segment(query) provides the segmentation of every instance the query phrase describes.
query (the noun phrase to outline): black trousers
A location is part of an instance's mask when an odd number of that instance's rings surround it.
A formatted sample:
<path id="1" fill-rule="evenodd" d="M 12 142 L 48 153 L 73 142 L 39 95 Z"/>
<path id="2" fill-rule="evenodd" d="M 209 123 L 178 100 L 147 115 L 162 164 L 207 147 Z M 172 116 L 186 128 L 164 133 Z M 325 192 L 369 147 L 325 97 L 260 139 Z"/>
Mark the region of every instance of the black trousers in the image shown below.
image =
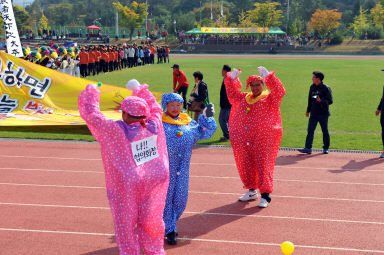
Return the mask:
<path id="1" fill-rule="evenodd" d="M 381 111 L 381 116 L 380 121 L 382 129 L 382 137 L 383 149 L 384 147 L 384 113 L 382 112 Z"/>
<path id="2" fill-rule="evenodd" d="M 91 72 L 94 76 L 95 74 L 95 63 L 89 63 L 88 66 L 88 74 L 91 75 Z"/>
<path id="3" fill-rule="evenodd" d="M 105 60 L 101 59 L 100 62 L 100 71 L 107 72 L 107 70 L 105 68 L 106 64 Z"/>
<path id="4" fill-rule="evenodd" d="M 188 89 L 188 87 L 182 86 L 178 89 L 177 93 L 182 95 L 183 100 L 185 101 L 183 103 L 183 107 L 186 111 L 187 107 L 187 102 L 186 97 Z"/>
<path id="5" fill-rule="evenodd" d="M 81 77 L 85 77 L 87 76 L 87 72 L 88 66 L 87 64 L 80 64 L 80 71 Z"/>
<path id="6" fill-rule="evenodd" d="M 330 143 L 330 138 L 328 128 L 328 120 L 329 116 L 325 115 L 320 115 L 316 116 L 310 115 L 309 121 L 308 124 L 308 131 L 306 139 L 305 148 L 311 149 L 312 147 L 315 129 L 316 129 L 317 123 L 319 123 L 321 127 L 323 135 L 323 142 L 324 144 L 323 149 L 329 149 Z"/>
<path id="7" fill-rule="evenodd" d="M 98 75 L 100 72 L 100 62 L 98 61 L 96 62 L 95 63 L 95 70 Z"/>

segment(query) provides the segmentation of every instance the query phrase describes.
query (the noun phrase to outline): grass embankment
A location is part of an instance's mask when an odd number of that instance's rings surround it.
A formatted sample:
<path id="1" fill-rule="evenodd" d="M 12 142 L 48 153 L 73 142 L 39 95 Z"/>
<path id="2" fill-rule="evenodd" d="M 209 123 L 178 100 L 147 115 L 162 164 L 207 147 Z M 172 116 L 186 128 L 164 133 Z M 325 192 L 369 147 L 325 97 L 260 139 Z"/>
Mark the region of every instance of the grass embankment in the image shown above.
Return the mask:
<path id="1" fill-rule="evenodd" d="M 284 132 L 282 147 L 302 147 L 305 141 L 307 124 L 308 120 L 305 115 L 309 85 L 311 85 L 312 71 L 321 69 L 325 74 L 324 82 L 332 88 L 334 100 L 334 104 L 330 106 L 332 115 L 329 121 L 329 127 L 331 134 L 331 148 L 373 150 L 381 150 L 380 127 L 379 119 L 374 114 L 382 93 L 381 78 L 384 74 L 379 70 L 383 67 L 382 60 L 369 60 L 283 59 L 213 59 L 174 59 L 171 63 L 178 63 L 186 74 L 191 85 L 193 82 L 192 73 L 198 70 L 202 71 L 209 88 L 210 99 L 216 106 L 216 120 L 219 114 L 219 93 L 222 80 L 221 69 L 223 64 L 228 64 L 233 67 L 240 67 L 243 71 L 240 78 L 245 88 L 245 81 L 248 76 L 257 73 L 257 66 L 262 65 L 271 70 L 276 70 L 276 75 L 282 80 L 287 92 L 281 104 Z M 120 86 L 124 86 L 128 80 L 134 78 L 143 83 L 149 83 L 152 91 L 165 92 L 172 92 L 172 73 L 171 64 L 154 65 L 141 67 L 90 77 L 90 79 Z M 42 138 L 47 139 L 59 139 L 94 140 L 85 127 L 24 127 L 10 128 L 4 127 L 0 128 L 0 137 Z M 212 144 L 230 144 L 228 143 L 217 143 L 222 134 L 220 127 L 212 138 L 201 142 Z M 314 140 L 314 148 L 322 148 L 322 138 L 319 125 Z"/>

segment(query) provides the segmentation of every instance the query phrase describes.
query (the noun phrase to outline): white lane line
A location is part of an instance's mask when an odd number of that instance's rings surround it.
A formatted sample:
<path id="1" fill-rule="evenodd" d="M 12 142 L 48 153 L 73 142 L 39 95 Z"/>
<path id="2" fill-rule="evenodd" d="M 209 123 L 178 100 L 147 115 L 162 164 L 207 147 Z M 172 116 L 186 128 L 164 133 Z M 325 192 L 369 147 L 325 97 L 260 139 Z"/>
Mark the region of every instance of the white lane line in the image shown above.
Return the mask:
<path id="1" fill-rule="evenodd" d="M 186 211 L 183 213 L 188 214 L 193 214 L 208 215 L 223 216 L 244 217 L 262 218 L 281 219 L 295 220 L 308 221 L 332 222 L 346 223 L 367 224 L 380 225 L 384 225 L 384 222 L 373 222 L 365 221 L 345 220 L 340 219 L 314 218 L 295 217 L 281 216 L 257 215 L 238 214 L 224 213 L 214 213 L 202 211 L 203 212 L 190 212 Z"/>
<path id="2" fill-rule="evenodd" d="M 13 158 L 24 158 L 45 159 L 49 159 L 68 160 L 72 160 L 91 161 L 101 161 L 101 158 L 74 158 L 52 157 L 30 156 L 16 155 L 0 155 L 0 157 Z M 348 168 L 348 169 L 328 168 L 306 167 L 290 166 L 286 166 L 276 165 L 277 168 L 296 168 L 301 169 L 299 168 L 305 169 L 312 170 L 310 169 L 319 170 L 323 170 L 344 171 L 364 171 L 383 172 L 384 170 L 384 169 L 371 169 L 367 170 Z M 212 163 L 194 162 L 189 163 L 192 165 L 198 165 L 219 166 L 231 166 L 235 167 L 237 166 L 233 163 Z"/>
<path id="3" fill-rule="evenodd" d="M 24 186 L 41 187 L 47 187 L 64 188 L 71 188 L 88 189 L 105 189 L 105 187 L 103 186 L 78 186 L 60 185 L 40 184 L 31 184 L 13 183 L 0 183 L 0 185 L 20 186 Z"/>
<path id="4" fill-rule="evenodd" d="M 104 171 L 85 171 L 67 170 L 53 169 L 49 169 L 31 168 L 0 168 L 0 170 L 7 170 L 24 171 L 33 171 L 50 172 L 60 172 L 77 173 L 91 173 L 104 174 Z"/>
<path id="5" fill-rule="evenodd" d="M 273 194 L 272 196 L 276 198 L 302 199 L 313 200 L 320 200 L 341 201 L 359 202 L 380 203 L 384 203 L 384 201 L 382 200 L 373 200 L 351 199 L 347 198 L 327 197 L 311 197 L 295 196 L 277 195 Z M 70 188 L 91 189 L 105 189 L 105 187 L 103 186 L 77 186 L 55 185 L 48 185 L 30 184 L 8 183 L 0 183 L 0 185 L 20 186 L 24 186 L 29 187 L 27 186 L 38 187 L 45 187 L 66 188 Z M 236 196 L 243 195 L 243 193 L 235 193 L 215 192 L 193 191 L 189 191 L 190 194 L 199 194 L 220 195 L 232 195 Z"/>
<path id="6" fill-rule="evenodd" d="M 279 179 L 277 178 L 273 180 L 275 181 L 286 182 L 293 182 L 312 183 L 331 184 L 337 184 L 352 185 L 356 185 L 375 186 L 384 186 L 384 184 L 380 183 L 364 183 L 344 182 L 337 182 L 325 181 L 305 180 L 284 179 Z M 207 176 L 202 176 L 190 175 L 190 177 L 197 178 L 206 178 L 225 179 L 235 179 L 239 180 L 239 177 L 227 177 Z"/>
<path id="7" fill-rule="evenodd" d="M 90 173 L 103 174 L 104 170 L 97 171 L 93 171 L 73 170 L 55 169 L 51 169 L 31 168 L 26 168 L 6 167 L 2 167 L 0 170 L 4 170 L 25 171 L 32 171 L 51 172 L 55 172 L 82 173 Z M 358 171 L 358 169 L 338 169 L 318 168 L 298 167 L 293 167 L 281 166 L 278 168 L 292 169 L 321 170 L 336 171 L 345 172 L 349 172 L 354 173 L 354 171 Z M 364 173 L 369 172 L 380 172 L 384 173 L 384 170 L 363 170 Z M 212 177 L 228 179 L 229 178 L 237 178 L 239 177 L 232 176 L 228 177 L 216 176 L 212 176 Z"/>
<path id="8" fill-rule="evenodd" d="M 115 236 L 111 233 L 98 233 L 78 232 L 60 231 L 44 230 L 20 229 L 4 228 L 0 228 L 0 231 L 17 232 L 28 232 L 43 233 L 66 234 L 82 235 L 101 236 Z M 271 246 L 275 246 L 279 247 L 281 244 L 277 243 L 273 243 L 251 242 L 238 241 L 222 240 L 206 239 L 196 238 L 179 238 L 179 240 L 194 241 L 217 243 L 240 244 L 252 245 Z M 376 253 L 384 253 L 384 251 L 378 250 L 369 250 L 349 248 L 333 247 L 314 246 L 306 245 L 295 244 L 296 249 L 297 248 L 319 249 L 326 250 L 335 250 L 353 252 Z"/>
<path id="9" fill-rule="evenodd" d="M 270 246 L 281 246 L 281 244 L 273 243 L 252 242 L 237 241 L 219 240 L 208 239 L 192 238 L 179 238 L 177 239 L 188 241 L 196 241 L 207 242 L 220 243 L 241 244 L 255 245 Z M 312 249 L 333 250 L 343 251 L 354 252 L 375 253 L 384 253 L 384 251 L 382 250 L 371 250 L 357 249 L 351 248 L 331 247 L 320 246 L 300 245 L 296 245 L 295 243 L 295 248 L 307 248 Z"/>
<path id="10" fill-rule="evenodd" d="M 318 200 L 340 201 L 362 202 L 379 203 L 384 203 L 384 200 L 372 200 L 352 199 L 345 198 L 327 197 L 312 197 L 294 196 L 278 195 L 272 194 L 272 197 L 276 198 L 280 198 L 299 199 Z M 193 191 L 189 191 L 189 193 L 196 194 L 202 194 L 221 195 L 229 195 L 240 196 L 244 194 L 242 193 L 227 193 L 213 192 Z"/>
<path id="11" fill-rule="evenodd" d="M 39 156 L 33 156 L 15 155 L 0 155 L 0 157 L 11 158 L 20 158 L 45 159 L 50 159 L 67 160 L 76 160 L 93 161 L 101 161 L 101 158 L 72 158 L 68 157 L 68 158 L 61 157 L 57 157 Z"/>
<path id="12" fill-rule="evenodd" d="M 21 229 L 3 228 L 0 228 L 0 231 L 11 231 L 26 232 L 30 232 L 45 233 L 49 233 L 64 234 L 68 234 L 85 235 L 104 236 L 114 236 L 114 234 L 102 233 L 97 233 L 79 232 L 60 231 L 44 230 Z"/>
<path id="13" fill-rule="evenodd" d="M 324 181 L 304 180 L 300 180 L 280 179 L 274 179 L 274 181 L 283 182 L 290 182 L 309 183 L 330 184 L 354 185 L 375 186 L 384 186 L 384 184 L 378 183 L 364 183 L 344 182 L 338 182 Z M 57 187 L 61 187 L 82 188 L 99 188 L 101 187 L 81 186 L 77 186 L 57 185 L 53 185 L 47 184 L 48 185 L 39 184 L 30 184 L 10 183 L 0 183 L 0 185 L 4 185 L 25 186 L 38 186 Z M 207 176 L 196 176 L 192 175 L 189 177 L 194 178 L 201 178 L 222 179 L 234 179 L 239 180 L 239 178 L 237 177 L 227 177 Z"/>
<path id="14" fill-rule="evenodd" d="M 43 207 L 62 208 L 67 208 L 86 209 L 91 209 L 106 210 L 110 210 L 110 208 L 108 207 L 102 207 L 88 206 L 84 206 L 66 205 L 59 205 L 41 204 L 36 204 L 18 203 L 12 203 L 0 202 L 0 205 L 15 206 L 24 206 L 39 207 Z"/>
<path id="15" fill-rule="evenodd" d="M 384 174 L 384 166 L 383 164 L 383 169 L 362 169 L 344 168 L 346 169 L 332 167 L 330 168 L 325 168 L 313 167 L 307 166 L 309 167 L 297 166 L 284 166 L 276 165 L 275 168 L 280 168 L 293 169 L 297 169 L 316 170 L 324 170 L 331 171 L 350 172 L 383 172 Z M 384 164 L 384 161 L 383 162 Z"/>
<path id="16" fill-rule="evenodd" d="M 249 214 L 243 214 L 221 213 L 209 212 L 203 211 L 199 212 L 185 211 L 184 214 L 203 215 L 225 216 L 240 217 L 264 218 L 276 219 L 289 220 L 308 221 L 329 222 L 361 224 L 384 225 L 384 222 L 374 222 L 366 221 L 348 220 L 338 219 L 316 218 L 295 217 L 283 216 L 257 215 Z M 98 207 L 82 206 L 60 205 L 38 204 L 11 203 L 6 203 L 0 202 L 0 205 L 11 206 L 19 206 L 42 207 L 56 208 L 87 209 L 110 210 L 110 207 Z"/>

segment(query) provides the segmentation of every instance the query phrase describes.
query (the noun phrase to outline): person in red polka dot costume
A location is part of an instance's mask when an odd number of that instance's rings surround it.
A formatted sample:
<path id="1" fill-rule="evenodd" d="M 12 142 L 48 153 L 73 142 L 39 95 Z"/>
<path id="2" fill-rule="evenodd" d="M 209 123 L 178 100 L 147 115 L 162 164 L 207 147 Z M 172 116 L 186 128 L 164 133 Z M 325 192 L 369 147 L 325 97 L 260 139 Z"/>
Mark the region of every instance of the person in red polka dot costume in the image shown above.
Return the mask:
<path id="1" fill-rule="evenodd" d="M 233 72 L 228 72 L 224 81 L 229 101 L 232 105 L 229 121 L 229 127 L 230 139 L 233 150 L 237 168 L 245 189 L 249 190 L 238 200 L 243 201 L 257 200 L 258 195 L 256 190 L 259 189 L 261 196 L 259 207 L 266 208 L 271 201 L 270 195 L 273 191 L 273 173 L 275 163 L 282 137 L 282 124 L 280 110 L 280 104 L 285 92 L 283 85 L 273 72 L 269 72 L 265 67 L 258 67 L 260 74 L 251 76 L 247 79 L 247 89 L 251 87 L 251 92 L 244 92 L 240 91 L 242 84 L 238 77 L 241 71 L 234 69 Z M 264 90 L 264 84 L 269 90 Z"/>

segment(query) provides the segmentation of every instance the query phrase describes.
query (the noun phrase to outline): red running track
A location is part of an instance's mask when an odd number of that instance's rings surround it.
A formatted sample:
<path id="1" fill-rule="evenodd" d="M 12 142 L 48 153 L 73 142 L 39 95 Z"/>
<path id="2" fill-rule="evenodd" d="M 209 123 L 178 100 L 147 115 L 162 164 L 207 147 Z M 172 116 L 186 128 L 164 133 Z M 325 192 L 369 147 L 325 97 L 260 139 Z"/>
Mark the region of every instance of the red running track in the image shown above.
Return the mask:
<path id="1" fill-rule="evenodd" d="M 244 192 L 236 170 L 231 149 L 199 148 L 194 150 L 192 158 L 189 202 L 185 213 L 179 221 L 179 244 L 175 246 L 164 246 L 169 254 L 281 254 L 280 244 L 287 239 L 295 244 L 295 254 L 384 254 L 384 161 L 371 154 L 333 153 L 326 155 L 315 153 L 311 156 L 283 151 L 279 152 L 275 172 L 275 189 L 270 206 L 265 209 L 258 209 L 257 202 L 241 203 L 236 200 Z M 27 254 L 80 254 L 87 255 L 118 254 L 113 234 L 113 224 L 104 187 L 104 176 L 99 145 L 91 143 L 15 142 L 1 141 L 0 170 L 0 255 Z"/>

